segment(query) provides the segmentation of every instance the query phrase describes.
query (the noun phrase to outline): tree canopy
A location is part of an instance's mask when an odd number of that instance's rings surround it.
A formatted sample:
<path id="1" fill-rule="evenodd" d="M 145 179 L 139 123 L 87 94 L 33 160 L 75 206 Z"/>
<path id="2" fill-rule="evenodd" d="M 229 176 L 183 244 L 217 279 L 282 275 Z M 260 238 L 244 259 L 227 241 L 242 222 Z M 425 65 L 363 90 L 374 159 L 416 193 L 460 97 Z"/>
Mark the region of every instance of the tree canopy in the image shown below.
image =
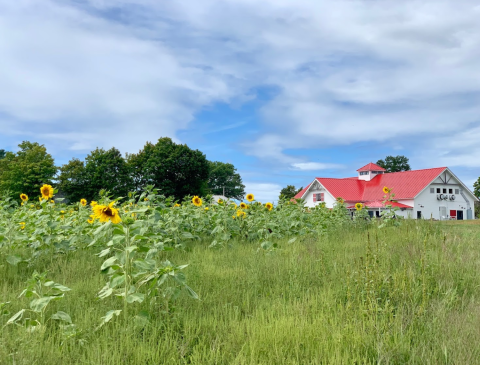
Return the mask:
<path id="1" fill-rule="evenodd" d="M 480 198 L 480 176 L 475 183 L 474 181 L 473 188 L 474 186 L 474 192 L 473 190 L 474 195 L 478 198 Z"/>
<path id="2" fill-rule="evenodd" d="M 201 151 L 190 149 L 187 145 L 174 143 L 170 138 L 165 137 L 159 139 L 156 144 L 147 143 L 139 153 L 128 155 L 128 165 L 136 189 L 141 189 L 149 185 L 153 185 L 158 189 L 160 193 L 166 196 L 173 196 L 177 199 L 181 200 L 188 195 L 205 195 L 208 191 L 207 183 L 209 175 L 209 164 L 205 156 Z"/>
<path id="3" fill-rule="evenodd" d="M 40 195 L 40 187 L 44 184 L 51 184 L 57 168 L 54 164 L 54 160 L 52 156 L 48 154 L 45 147 L 35 142 L 24 141 L 18 145 L 20 149 L 17 153 L 10 152 L 6 152 L 4 158 L 0 159 L 0 191 L 10 193 L 12 197 L 18 198 L 21 193 L 24 193 L 31 197 L 35 197 Z"/>
<path id="4" fill-rule="evenodd" d="M 291 199 L 297 194 L 301 191 L 303 190 L 303 186 L 298 189 L 296 189 L 296 187 L 292 185 L 288 185 L 280 191 L 279 199 L 282 200 L 289 200 Z"/>
<path id="5" fill-rule="evenodd" d="M 411 170 L 409 163 L 409 159 L 406 157 L 402 155 L 397 155 L 399 156 L 388 156 L 383 160 L 377 160 L 376 164 L 384 168 L 388 172 L 394 172 L 407 171 Z"/>
<path id="6" fill-rule="evenodd" d="M 65 165 L 60 168 L 60 174 L 58 178 L 58 187 L 66 196 L 70 201 L 77 201 L 83 198 L 90 200 L 96 199 L 102 189 L 107 191 L 116 197 L 126 196 L 133 186 L 132 181 L 126 161 L 122 156 L 119 150 L 112 148 L 108 150 L 97 148 L 86 157 L 84 162 L 74 158 Z"/>
<path id="7" fill-rule="evenodd" d="M 0 149 L 0 160 L 4 158 L 6 154 L 6 151 L 4 149 Z"/>
<path id="8" fill-rule="evenodd" d="M 217 161 L 213 162 L 209 161 L 209 169 L 210 169 L 208 181 L 208 187 L 212 194 L 221 195 L 231 198 L 241 200 L 245 194 L 245 186 L 242 182 L 242 179 L 233 164 L 220 162 Z"/>

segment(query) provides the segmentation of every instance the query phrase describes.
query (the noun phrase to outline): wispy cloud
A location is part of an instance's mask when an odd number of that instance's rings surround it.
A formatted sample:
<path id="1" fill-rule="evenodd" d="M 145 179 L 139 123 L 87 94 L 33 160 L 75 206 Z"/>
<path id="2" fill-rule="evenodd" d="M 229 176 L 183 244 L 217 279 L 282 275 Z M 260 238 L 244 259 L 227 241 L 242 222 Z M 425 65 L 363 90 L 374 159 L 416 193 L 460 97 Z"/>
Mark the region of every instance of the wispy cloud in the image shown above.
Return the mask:
<path id="1" fill-rule="evenodd" d="M 302 163 L 293 163 L 292 166 L 294 169 L 303 171 L 307 171 L 331 169 L 339 169 L 344 167 L 343 165 L 337 164 L 322 163 L 316 162 L 304 162 Z"/>

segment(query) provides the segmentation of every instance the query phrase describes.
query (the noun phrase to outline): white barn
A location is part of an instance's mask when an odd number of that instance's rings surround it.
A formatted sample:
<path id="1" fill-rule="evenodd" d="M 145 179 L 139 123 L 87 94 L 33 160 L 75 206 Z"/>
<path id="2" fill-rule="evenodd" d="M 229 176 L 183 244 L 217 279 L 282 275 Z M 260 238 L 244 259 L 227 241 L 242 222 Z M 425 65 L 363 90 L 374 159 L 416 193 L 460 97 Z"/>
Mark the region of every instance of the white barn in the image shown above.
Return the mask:
<path id="1" fill-rule="evenodd" d="M 390 188 L 395 195 L 392 205 L 400 208 L 395 214 L 416 219 L 431 218 L 440 220 L 449 219 L 474 219 L 474 204 L 478 199 L 451 171 L 448 167 L 444 167 L 400 172 L 388 173 L 381 167 L 373 163 L 370 163 L 357 170 L 358 174 L 356 177 L 341 178 L 316 178 L 304 189 L 294 197 L 304 199 L 306 206 L 312 207 L 323 202 L 330 209 L 337 203 L 337 198 L 342 198 L 347 203 L 347 207 L 353 211 L 355 203 L 363 203 L 372 217 L 379 216 L 381 211 L 386 209 L 383 203 L 384 199 L 383 186 Z"/>

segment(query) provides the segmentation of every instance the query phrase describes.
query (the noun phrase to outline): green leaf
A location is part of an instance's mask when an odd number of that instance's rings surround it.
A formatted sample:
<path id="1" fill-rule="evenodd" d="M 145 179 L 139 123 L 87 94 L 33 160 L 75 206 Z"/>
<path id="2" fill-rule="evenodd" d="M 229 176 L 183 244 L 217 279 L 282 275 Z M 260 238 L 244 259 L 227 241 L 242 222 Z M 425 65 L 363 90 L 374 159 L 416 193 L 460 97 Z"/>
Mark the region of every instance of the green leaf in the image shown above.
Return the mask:
<path id="1" fill-rule="evenodd" d="M 32 300 L 30 303 L 30 307 L 32 311 L 39 313 L 48 305 L 51 300 L 57 299 L 60 297 L 58 297 L 46 296 L 48 297 L 44 297 Z"/>
<path id="2" fill-rule="evenodd" d="M 132 293 L 134 294 L 129 294 L 126 299 L 127 302 L 130 303 L 136 302 L 141 303 L 144 301 L 145 297 L 145 295 L 141 293 Z"/>
<path id="3" fill-rule="evenodd" d="M 58 290 L 62 292 L 66 292 L 71 290 L 71 289 L 63 285 L 56 283 L 52 282 L 54 281 L 51 281 L 44 283 L 44 286 L 49 287 L 53 289 Z"/>
<path id="4" fill-rule="evenodd" d="M 103 325 L 107 323 L 115 316 L 119 316 L 121 312 L 121 310 L 109 310 L 104 317 L 102 317 L 103 320 L 99 327 L 96 328 L 98 329 L 103 326 Z"/>
<path id="5" fill-rule="evenodd" d="M 289 243 L 290 243 L 290 244 L 295 242 L 297 238 L 295 237 L 291 239 L 287 242 Z"/>
<path id="6" fill-rule="evenodd" d="M 23 261 L 23 260 L 20 256 L 16 255 L 10 255 L 8 256 L 7 256 L 6 260 L 9 264 L 13 266 L 17 266 L 19 263 Z"/>
<path id="7" fill-rule="evenodd" d="M 72 324 L 72 321 L 70 316 L 66 313 L 62 311 L 59 311 L 57 312 L 51 316 L 51 319 L 58 320 L 60 320 L 66 322 L 70 324 Z"/>
<path id="8" fill-rule="evenodd" d="M 197 293 L 191 288 L 187 285 L 185 284 L 184 286 L 187 291 L 188 295 L 194 299 L 200 300 L 198 299 L 200 299 Z"/>
<path id="9" fill-rule="evenodd" d="M 195 237 L 189 232 L 182 232 L 181 234 L 183 238 L 192 239 Z"/>
<path id="10" fill-rule="evenodd" d="M 108 259 L 107 259 L 102 265 L 100 269 L 102 271 L 114 265 L 117 260 L 117 258 L 116 257 L 112 257 Z"/>
<path id="11" fill-rule="evenodd" d="M 112 249 L 108 248 L 103 250 L 98 254 L 99 257 L 103 257 L 109 254 L 111 250 Z"/>
<path id="12" fill-rule="evenodd" d="M 14 315 L 7 321 L 6 325 L 15 323 L 16 322 L 21 319 L 26 310 L 24 309 L 22 309 Z"/>

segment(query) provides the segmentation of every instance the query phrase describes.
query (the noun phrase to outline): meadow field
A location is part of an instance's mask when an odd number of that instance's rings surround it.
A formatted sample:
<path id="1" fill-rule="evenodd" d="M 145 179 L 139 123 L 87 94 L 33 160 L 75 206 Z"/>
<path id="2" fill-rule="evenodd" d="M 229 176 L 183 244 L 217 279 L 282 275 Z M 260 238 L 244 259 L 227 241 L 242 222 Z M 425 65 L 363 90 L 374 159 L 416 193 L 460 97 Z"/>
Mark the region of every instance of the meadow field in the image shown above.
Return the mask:
<path id="1" fill-rule="evenodd" d="M 365 223 L 364 219 L 351 221 L 343 208 L 308 210 L 294 203 L 272 207 L 251 202 L 241 207 L 223 203 L 216 205 L 194 200 L 178 204 L 149 192 L 115 204 L 106 197 L 92 207 L 83 202 L 67 206 L 45 199 L 32 203 L 25 199 L 22 206 L 7 199 L 1 201 L 0 262 L 0 364 L 353 364 L 480 364 L 480 226 L 477 221 L 443 222 L 409 220 Z"/>

